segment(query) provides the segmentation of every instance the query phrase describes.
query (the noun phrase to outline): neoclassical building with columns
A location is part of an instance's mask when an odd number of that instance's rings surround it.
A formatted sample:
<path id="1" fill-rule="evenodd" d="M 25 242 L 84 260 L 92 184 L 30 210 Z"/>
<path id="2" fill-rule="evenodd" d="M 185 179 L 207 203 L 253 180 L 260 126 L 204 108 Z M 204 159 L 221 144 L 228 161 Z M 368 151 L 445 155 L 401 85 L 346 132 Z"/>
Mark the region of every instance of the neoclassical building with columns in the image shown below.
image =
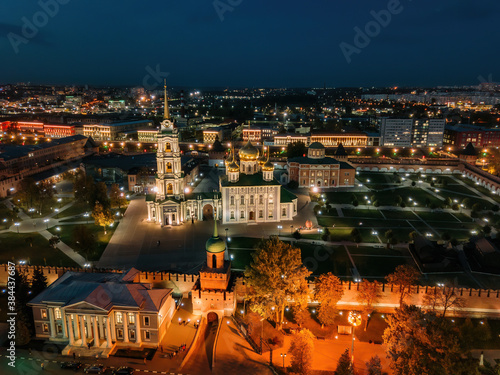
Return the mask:
<path id="1" fill-rule="evenodd" d="M 139 271 L 133 269 L 123 273 L 101 273 L 67 272 L 27 304 L 32 307 L 35 326 L 36 337 L 54 342 L 67 342 L 68 346 L 64 349 L 63 354 L 69 354 L 80 347 L 86 348 L 89 344 L 106 357 L 116 347 L 157 347 L 171 322 L 175 309 L 175 302 L 172 297 L 172 289 L 151 289 L 150 284 L 139 283 Z"/>

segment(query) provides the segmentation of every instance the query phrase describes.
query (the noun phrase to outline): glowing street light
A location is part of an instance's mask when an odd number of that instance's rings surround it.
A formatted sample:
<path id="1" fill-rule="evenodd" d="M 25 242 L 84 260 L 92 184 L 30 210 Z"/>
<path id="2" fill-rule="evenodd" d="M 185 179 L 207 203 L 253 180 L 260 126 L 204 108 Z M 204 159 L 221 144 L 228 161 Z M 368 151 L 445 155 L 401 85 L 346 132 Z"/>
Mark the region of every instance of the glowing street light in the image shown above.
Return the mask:
<path id="1" fill-rule="evenodd" d="M 352 326 L 352 339 L 351 352 L 351 356 L 352 366 L 354 366 L 354 340 L 355 340 L 354 336 L 355 328 L 361 324 L 361 322 L 362 318 L 360 313 L 354 311 L 350 311 L 348 317 L 348 321 Z"/>
<path id="2" fill-rule="evenodd" d="M 17 232 L 19 235 L 19 228 L 20 224 L 21 223 L 18 222 L 14 223 L 14 226 L 18 227 L 17 228 Z"/>

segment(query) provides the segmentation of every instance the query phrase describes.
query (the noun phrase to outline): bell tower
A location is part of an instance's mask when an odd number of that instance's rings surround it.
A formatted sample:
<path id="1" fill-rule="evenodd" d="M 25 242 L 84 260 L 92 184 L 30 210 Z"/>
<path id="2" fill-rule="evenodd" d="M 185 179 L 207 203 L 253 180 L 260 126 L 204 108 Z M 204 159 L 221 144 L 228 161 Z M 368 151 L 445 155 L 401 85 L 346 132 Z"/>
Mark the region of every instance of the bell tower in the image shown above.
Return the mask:
<path id="1" fill-rule="evenodd" d="M 184 190 L 181 165 L 178 130 L 171 119 L 169 111 L 166 83 L 164 89 L 164 114 L 160 132 L 158 135 L 157 162 L 157 172 L 156 187 L 158 200 L 162 200 L 170 196 L 180 199 L 184 197 Z"/>

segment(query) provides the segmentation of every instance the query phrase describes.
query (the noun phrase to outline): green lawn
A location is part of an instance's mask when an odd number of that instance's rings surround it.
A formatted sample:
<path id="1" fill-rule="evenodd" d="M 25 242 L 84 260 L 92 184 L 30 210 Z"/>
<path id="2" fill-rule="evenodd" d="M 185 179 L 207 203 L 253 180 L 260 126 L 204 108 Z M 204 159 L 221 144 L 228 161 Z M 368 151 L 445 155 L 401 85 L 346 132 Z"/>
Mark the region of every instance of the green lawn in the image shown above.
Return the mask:
<path id="1" fill-rule="evenodd" d="M 42 236 L 37 233 L 22 234 L 12 233 L 4 233 L 0 235 L 0 263 L 4 264 L 10 261 L 18 262 L 20 260 L 24 260 L 33 265 L 42 265 L 59 266 L 78 267 L 78 265 L 59 250 L 49 246 L 48 241 Z"/>
<path id="2" fill-rule="evenodd" d="M 91 261 L 95 261 L 99 260 L 114 232 L 118 224 L 116 221 L 112 227 L 107 227 L 107 232 L 105 235 L 103 228 L 94 224 L 77 224 L 79 225 L 83 225 L 88 228 L 90 232 L 94 235 L 97 241 L 97 245 L 93 252 L 92 252 L 87 260 Z M 52 234 L 60 236 L 62 242 L 63 242 L 72 248 L 77 251 L 77 245 L 74 238 L 74 230 L 77 225 L 73 224 L 68 225 L 61 225 L 57 227 L 50 228 L 49 230 Z M 87 254 L 80 254 L 85 258 L 87 258 Z M 60 227 L 60 231 L 56 230 Z"/>
<path id="3" fill-rule="evenodd" d="M 229 249 L 240 248 L 256 248 L 258 244 L 263 240 L 259 238 L 241 237 L 231 237 L 231 241 L 229 243 Z M 278 234 L 277 232 L 276 235 Z M 266 239 L 268 238 L 263 238 Z"/>
<path id="4" fill-rule="evenodd" d="M 361 171 L 357 174 L 356 178 L 361 182 L 365 184 L 366 183 L 394 183 L 394 181 L 396 177 L 391 173 L 368 172 L 363 172 Z M 370 180 L 370 182 L 367 181 Z"/>
<path id="5" fill-rule="evenodd" d="M 331 272 L 338 276 L 349 277 L 352 275 L 350 270 L 352 266 L 344 247 L 342 246 L 327 247 L 319 245 L 314 245 L 307 243 L 299 243 L 298 244 L 302 251 L 302 258 L 306 267 L 315 275 Z"/>
<path id="6" fill-rule="evenodd" d="M 374 209 L 342 209 L 342 211 L 345 217 L 367 218 L 378 218 L 383 219 L 382 215 L 378 210 Z"/>
<path id="7" fill-rule="evenodd" d="M 445 212 L 419 212 L 417 211 L 416 213 L 422 220 L 427 221 L 440 221 L 458 223 L 459 221 L 449 213 Z"/>
<path id="8" fill-rule="evenodd" d="M 383 278 L 387 275 L 393 272 L 397 266 L 403 264 L 407 264 L 414 265 L 413 259 L 409 258 L 405 258 L 401 257 L 393 258 L 377 256 L 367 256 L 351 255 L 354 262 L 359 272 L 362 277 L 379 278 Z"/>
<path id="9" fill-rule="evenodd" d="M 385 247 L 383 248 L 365 247 L 348 246 L 349 252 L 353 255 L 380 255 L 403 256 L 410 256 L 409 250 L 400 248 L 394 249 L 388 249 Z"/>
<path id="10" fill-rule="evenodd" d="M 87 205 L 79 202 L 75 202 L 74 204 L 67 209 L 59 213 L 59 218 L 64 218 L 76 215 L 80 215 L 87 212 L 91 212 L 90 211 Z"/>
<path id="11" fill-rule="evenodd" d="M 412 210 L 406 210 L 402 211 L 398 210 L 380 210 L 387 219 L 411 220 L 418 220 L 417 215 L 416 217 Z"/>

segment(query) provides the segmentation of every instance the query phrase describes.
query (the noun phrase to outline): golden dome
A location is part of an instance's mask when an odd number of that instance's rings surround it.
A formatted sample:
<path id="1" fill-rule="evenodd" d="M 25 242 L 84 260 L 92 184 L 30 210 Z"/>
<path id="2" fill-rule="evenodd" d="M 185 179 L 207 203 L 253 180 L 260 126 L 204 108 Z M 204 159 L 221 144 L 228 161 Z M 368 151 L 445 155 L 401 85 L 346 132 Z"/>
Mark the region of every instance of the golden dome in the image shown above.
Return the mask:
<path id="1" fill-rule="evenodd" d="M 237 163 L 233 160 L 232 162 L 227 165 L 227 167 L 228 171 L 235 172 L 239 171 L 239 167 Z"/>
<path id="2" fill-rule="evenodd" d="M 252 145 L 250 141 L 248 141 L 246 145 L 239 150 L 239 154 L 240 160 L 247 161 L 254 161 L 258 159 L 259 155 L 259 151 L 256 147 Z"/>
<path id="3" fill-rule="evenodd" d="M 267 171 L 272 171 L 274 170 L 274 166 L 268 159 L 265 164 L 262 166 L 262 170 Z"/>

